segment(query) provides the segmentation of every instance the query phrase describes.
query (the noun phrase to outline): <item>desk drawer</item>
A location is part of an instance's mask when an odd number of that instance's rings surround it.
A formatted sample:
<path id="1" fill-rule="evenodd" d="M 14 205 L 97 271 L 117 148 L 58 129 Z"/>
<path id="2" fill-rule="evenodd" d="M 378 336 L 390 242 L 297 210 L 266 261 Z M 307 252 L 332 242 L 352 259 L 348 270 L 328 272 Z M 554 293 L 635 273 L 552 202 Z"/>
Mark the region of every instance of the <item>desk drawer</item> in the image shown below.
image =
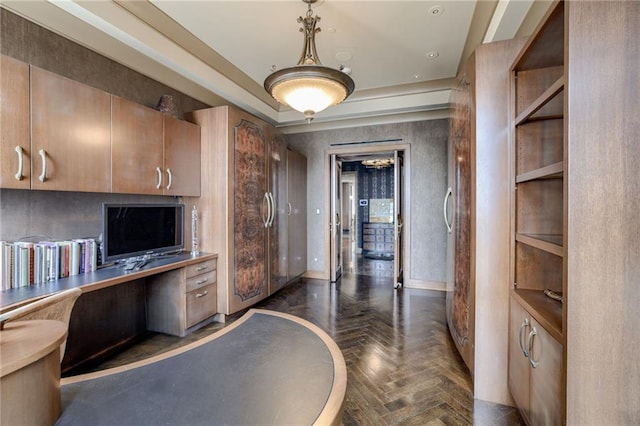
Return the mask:
<path id="1" fill-rule="evenodd" d="M 217 271 L 213 269 L 213 271 L 186 279 L 186 292 L 190 292 L 196 289 L 202 288 L 204 286 L 216 283 Z"/>
<path id="2" fill-rule="evenodd" d="M 216 285 L 208 285 L 185 294 L 186 302 L 186 329 L 215 314 L 217 305 L 216 289 Z"/>
<path id="3" fill-rule="evenodd" d="M 191 265 L 186 267 L 186 277 L 189 278 L 215 270 L 217 266 L 216 259 L 206 261 Z"/>

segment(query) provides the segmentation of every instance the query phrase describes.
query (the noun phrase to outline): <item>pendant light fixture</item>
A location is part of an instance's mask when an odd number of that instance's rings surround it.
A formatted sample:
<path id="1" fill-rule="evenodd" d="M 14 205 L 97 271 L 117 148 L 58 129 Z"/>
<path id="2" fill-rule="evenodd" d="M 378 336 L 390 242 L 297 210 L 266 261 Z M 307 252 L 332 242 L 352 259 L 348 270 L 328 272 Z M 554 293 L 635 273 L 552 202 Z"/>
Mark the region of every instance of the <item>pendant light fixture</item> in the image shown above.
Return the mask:
<path id="1" fill-rule="evenodd" d="M 319 16 L 314 17 L 311 7 L 318 0 L 301 0 L 309 6 L 305 17 L 300 16 L 297 21 L 304 24 L 300 31 L 304 33 L 304 45 L 302 54 L 297 65 L 276 71 L 267 77 L 264 83 L 265 90 L 278 102 L 303 113 L 308 123 L 314 118 L 315 113 L 319 112 L 330 106 L 338 104 L 345 100 L 353 91 L 355 87 L 353 79 L 345 73 L 339 70 L 323 66 L 318 57 L 315 42 L 315 34 L 321 30 L 315 26 L 320 20 Z"/>

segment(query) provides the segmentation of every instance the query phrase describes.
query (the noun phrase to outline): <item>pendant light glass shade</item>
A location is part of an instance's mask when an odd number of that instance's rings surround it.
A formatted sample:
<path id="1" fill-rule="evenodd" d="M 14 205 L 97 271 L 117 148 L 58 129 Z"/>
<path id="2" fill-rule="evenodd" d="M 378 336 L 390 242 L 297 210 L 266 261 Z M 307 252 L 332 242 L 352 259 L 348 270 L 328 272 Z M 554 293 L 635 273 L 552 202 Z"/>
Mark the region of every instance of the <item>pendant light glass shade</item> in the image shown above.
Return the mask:
<path id="1" fill-rule="evenodd" d="M 312 17 L 311 4 L 317 0 L 302 0 L 309 5 L 306 18 L 299 17 L 297 22 L 304 22 L 304 27 L 300 30 L 305 33 L 305 42 L 303 52 L 297 66 L 291 67 L 276 71 L 266 78 L 264 87 L 276 101 L 303 113 L 309 123 L 313 118 L 314 114 L 343 101 L 353 92 L 355 85 L 351 77 L 344 72 L 321 65 L 316 53 L 315 40 L 315 33 L 321 30 L 314 28 L 321 17 Z"/>

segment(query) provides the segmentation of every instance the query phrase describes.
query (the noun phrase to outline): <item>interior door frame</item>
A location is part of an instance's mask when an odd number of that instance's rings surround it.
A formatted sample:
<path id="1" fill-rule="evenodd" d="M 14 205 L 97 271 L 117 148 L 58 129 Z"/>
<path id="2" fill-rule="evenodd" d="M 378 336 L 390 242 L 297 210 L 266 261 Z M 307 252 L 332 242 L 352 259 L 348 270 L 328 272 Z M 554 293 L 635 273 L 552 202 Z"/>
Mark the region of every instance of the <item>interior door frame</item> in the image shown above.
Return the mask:
<path id="1" fill-rule="evenodd" d="M 330 155 L 330 213 L 329 222 L 330 238 L 329 242 L 330 246 L 330 256 L 329 260 L 330 270 L 330 280 L 333 284 L 341 277 L 343 264 L 342 261 L 342 176 L 342 162 L 336 154 Z M 337 194 L 337 199 L 333 194 Z"/>
<path id="2" fill-rule="evenodd" d="M 334 145 L 324 151 L 324 191 L 324 203 L 322 220 L 328 225 L 331 220 L 331 155 L 347 155 L 370 154 L 398 151 L 403 151 L 404 179 L 402 183 L 403 189 L 403 196 L 401 210 L 403 214 L 403 220 L 402 259 L 404 280 L 405 284 L 410 276 L 410 260 L 411 234 L 411 220 L 410 209 L 411 203 L 410 178 L 411 174 L 410 153 L 410 144 L 404 142 L 400 139 L 384 142 L 367 143 L 357 142 Z M 330 279 L 331 273 L 330 243 L 331 233 L 330 227 L 326 225 L 324 235 L 324 267 L 323 274 L 326 279 Z"/>

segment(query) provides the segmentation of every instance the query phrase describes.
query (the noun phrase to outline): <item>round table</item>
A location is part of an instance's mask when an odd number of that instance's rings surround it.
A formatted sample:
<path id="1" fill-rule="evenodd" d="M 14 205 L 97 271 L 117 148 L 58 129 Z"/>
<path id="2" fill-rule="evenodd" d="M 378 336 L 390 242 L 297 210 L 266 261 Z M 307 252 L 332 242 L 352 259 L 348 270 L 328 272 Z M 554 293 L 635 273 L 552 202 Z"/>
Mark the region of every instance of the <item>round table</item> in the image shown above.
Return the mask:
<path id="1" fill-rule="evenodd" d="M 67 325 L 59 321 L 45 320 L 22 321 L 8 322 L 0 332 L 0 403 L 1 409 L 0 424 L 54 424 L 60 415 L 61 409 L 60 384 L 60 347 L 67 334 Z"/>

